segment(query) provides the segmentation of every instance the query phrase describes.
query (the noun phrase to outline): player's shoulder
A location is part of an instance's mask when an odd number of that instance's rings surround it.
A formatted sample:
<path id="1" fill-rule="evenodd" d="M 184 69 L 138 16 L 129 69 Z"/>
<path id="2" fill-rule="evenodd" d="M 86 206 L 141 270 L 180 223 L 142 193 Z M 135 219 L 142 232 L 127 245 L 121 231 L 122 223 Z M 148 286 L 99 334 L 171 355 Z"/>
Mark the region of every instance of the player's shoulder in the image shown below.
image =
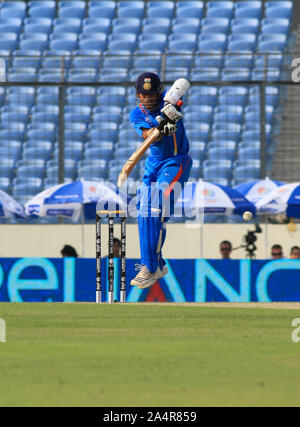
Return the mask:
<path id="1" fill-rule="evenodd" d="M 130 121 L 132 121 L 137 118 L 140 118 L 142 115 L 142 113 L 139 107 L 140 106 L 137 106 L 131 110 L 129 114 Z"/>

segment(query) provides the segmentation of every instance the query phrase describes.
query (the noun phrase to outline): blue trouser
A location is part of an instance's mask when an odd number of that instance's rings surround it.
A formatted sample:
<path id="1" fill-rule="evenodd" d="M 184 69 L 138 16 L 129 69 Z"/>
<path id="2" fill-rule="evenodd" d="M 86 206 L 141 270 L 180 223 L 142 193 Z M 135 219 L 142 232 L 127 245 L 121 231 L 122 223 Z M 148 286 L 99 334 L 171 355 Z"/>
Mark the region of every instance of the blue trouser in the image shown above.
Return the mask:
<path id="1" fill-rule="evenodd" d="M 188 156 L 176 156 L 163 161 L 159 161 L 151 157 L 148 158 L 145 164 L 145 171 L 143 180 L 144 184 L 139 191 L 139 212 L 138 221 L 141 256 L 141 264 L 146 265 L 150 273 L 155 272 L 158 266 L 163 267 L 164 263 L 161 250 L 166 237 L 166 229 L 165 225 L 174 211 L 174 205 L 180 194 L 184 184 L 188 180 L 192 164 L 192 159 Z"/>

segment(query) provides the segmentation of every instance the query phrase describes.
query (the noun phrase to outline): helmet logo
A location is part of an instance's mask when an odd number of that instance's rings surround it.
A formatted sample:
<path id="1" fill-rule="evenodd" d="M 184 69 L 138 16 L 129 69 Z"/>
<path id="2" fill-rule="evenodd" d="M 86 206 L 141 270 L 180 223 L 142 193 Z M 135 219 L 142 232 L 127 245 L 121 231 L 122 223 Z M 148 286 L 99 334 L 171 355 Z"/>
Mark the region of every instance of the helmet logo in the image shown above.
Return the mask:
<path id="1" fill-rule="evenodd" d="M 150 78 L 146 78 L 145 77 L 143 86 L 144 90 L 150 90 L 152 87 L 151 83 L 151 79 Z"/>

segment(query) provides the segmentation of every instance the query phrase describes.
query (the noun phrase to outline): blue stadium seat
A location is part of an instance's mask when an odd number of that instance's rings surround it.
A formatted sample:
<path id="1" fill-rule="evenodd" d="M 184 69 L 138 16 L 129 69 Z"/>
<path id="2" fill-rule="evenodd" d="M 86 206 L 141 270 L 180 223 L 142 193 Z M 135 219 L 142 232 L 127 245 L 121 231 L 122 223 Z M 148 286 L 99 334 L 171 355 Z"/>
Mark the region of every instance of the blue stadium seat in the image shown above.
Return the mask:
<path id="1" fill-rule="evenodd" d="M 191 105 L 193 106 L 188 106 L 184 108 L 185 118 L 185 122 L 190 122 L 188 121 L 197 122 L 205 122 L 209 123 L 212 121 L 213 117 L 213 107 L 208 105 L 197 105 L 195 106 Z"/>
<path id="2" fill-rule="evenodd" d="M 203 167 L 203 176 L 204 180 L 214 182 L 215 180 L 220 178 L 229 180 L 230 178 L 231 180 L 231 167 L 221 166 L 223 165 L 219 165 L 215 164 L 211 166 L 207 166 Z"/>
<path id="3" fill-rule="evenodd" d="M 131 52 L 128 50 L 116 50 L 114 51 L 109 51 L 103 52 L 103 67 L 106 68 L 110 68 L 114 71 L 114 68 L 126 68 L 126 69 L 131 65 L 132 55 L 131 57 Z"/>
<path id="4" fill-rule="evenodd" d="M 77 162 L 81 160 L 82 159 L 83 149 L 83 144 L 80 142 L 75 142 L 72 147 L 65 147 L 64 150 L 64 155 L 65 159 L 72 159 L 76 161 Z M 58 148 L 57 148 L 54 153 L 54 160 L 58 161 L 59 159 L 59 152 Z"/>
<path id="5" fill-rule="evenodd" d="M 3 158 L 10 158 L 14 160 L 15 161 L 19 159 L 22 149 L 22 143 L 19 141 L 9 140 L 11 141 L 5 141 L 1 140 L 0 143 L 0 157 Z"/>
<path id="6" fill-rule="evenodd" d="M 67 80 L 70 82 L 80 82 L 84 81 L 89 82 L 96 82 L 97 80 L 97 70 L 94 68 L 76 68 L 74 69 L 70 69 L 69 72 Z"/>
<path id="7" fill-rule="evenodd" d="M 101 105 L 93 108 L 93 114 L 100 114 L 98 113 L 108 114 L 112 113 L 113 114 L 117 114 L 120 116 L 122 113 L 122 108 L 118 106 L 111 106 Z M 123 112 L 125 109 L 124 107 L 124 109 Z"/>
<path id="8" fill-rule="evenodd" d="M 218 17 L 231 19 L 233 15 L 234 11 L 234 3 L 230 1 L 209 1 L 207 4 L 207 17 L 218 18 Z"/>
<path id="9" fill-rule="evenodd" d="M 42 185 L 33 185 L 27 182 L 27 180 L 21 184 L 16 184 L 18 185 L 13 186 L 12 192 L 12 196 L 17 200 L 19 200 L 19 195 L 24 200 L 27 196 L 29 200 L 32 196 L 38 193 L 42 190 Z"/>
<path id="10" fill-rule="evenodd" d="M 51 18 L 39 17 L 29 17 L 24 20 L 24 25 L 43 25 L 46 27 L 51 27 L 53 22 Z"/>
<path id="11" fill-rule="evenodd" d="M 189 50 L 179 51 L 175 51 L 169 50 L 167 51 L 166 52 L 166 61 L 165 65 L 167 69 L 178 67 L 190 68 L 192 64 L 194 57 L 190 51 Z M 159 62 L 155 65 L 153 62 L 153 66 L 159 67 L 160 66 L 160 62 Z M 142 66 L 142 61 L 141 64 Z"/>
<path id="12" fill-rule="evenodd" d="M 22 41 L 21 39 L 19 46 L 20 50 L 33 50 L 40 51 L 41 53 L 48 48 L 48 45 L 49 43 L 50 42 L 37 39 L 23 39 Z"/>
<path id="13" fill-rule="evenodd" d="M 64 132 L 64 136 L 65 142 L 72 141 L 70 142 L 77 141 L 83 142 L 85 141 L 87 136 L 86 129 L 82 130 L 66 129 Z"/>
<path id="14" fill-rule="evenodd" d="M 0 19 L 0 33 L 12 33 L 17 35 L 18 36 L 20 35 L 22 28 L 21 24 L 15 24 L 1 23 L 6 20 Z M 19 19 L 18 21 L 20 21 Z"/>
<path id="15" fill-rule="evenodd" d="M 69 180 L 69 179 L 73 181 L 75 178 L 75 169 L 76 171 L 75 165 L 75 161 L 72 159 L 67 159 L 65 160 L 64 169 L 64 178 L 65 180 Z M 56 179 L 57 181 L 59 174 L 59 169 L 58 165 L 53 162 L 51 166 L 48 164 L 52 161 L 48 161 L 47 164 L 47 179 Z M 71 162 L 71 163 L 68 162 L 72 161 Z"/>
<path id="16" fill-rule="evenodd" d="M 201 87 L 194 86 L 193 89 L 193 94 L 189 95 L 188 98 L 188 103 L 192 105 L 202 104 L 207 105 L 215 106 L 217 102 L 218 97 L 218 93 L 217 88 L 208 86 L 209 87 L 203 86 L 199 86 Z"/>
<path id="17" fill-rule="evenodd" d="M 32 82 L 36 81 L 37 77 L 36 69 L 35 68 L 31 68 L 27 67 L 29 68 L 12 68 L 7 70 L 7 81 L 14 82 Z"/>
<path id="18" fill-rule="evenodd" d="M 110 19 L 106 18 L 88 18 L 83 25 L 82 30 L 83 33 L 86 33 L 98 31 L 98 32 L 103 33 L 109 34 L 110 32 L 111 27 L 111 23 Z"/>
<path id="19" fill-rule="evenodd" d="M 39 72 L 38 77 L 38 81 L 41 82 L 56 82 L 58 83 L 64 80 L 64 73 L 59 69 L 53 69 L 45 70 L 41 69 Z"/>
<path id="20" fill-rule="evenodd" d="M 280 43 L 286 43 L 287 40 L 287 36 L 284 34 L 278 33 L 278 32 L 276 33 L 271 33 L 263 34 L 259 36 L 259 43 L 270 41 L 277 41 Z"/>
<path id="21" fill-rule="evenodd" d="M 220 129 L 222 130 L 213 130 L 211 135 L 212 139 L 213 140 L 218 141 L 216 140 L 229 141 L 235 141 L 236 143 L 240 141 L 241 137 L 241 132 L 237 130 L 238 131 L 227 129 L 229 130 L 224 131 L 224 129 Z"/>
<path id="22" fill-rule="evenodd" d="M 96 92 L 94 88 L 88 87 L 74 87 L 72 88 L 68 88 L 67 91 L 67 100 L 69 104 L 74 105 L 85 105 L 89 106 L 93 104 L 94 105 Z"/>
<path id="23" fill-rule="evenodd" d="M 101 58 L 98 57 L 100 56 L 95 57 L 83 56 L 80 55 L 78 56 L 73 57 L 72 66 L 73 70 L 75 67 L 75 69 L 90 68 L 88 69 L 94 68 L 92 69 L 98 70 L 100 66 L 101 62 Z"/>
<path id="24" fill-rule="evenodd" d="M 86 50 L 90 49 L 91 50 L 98 51 L 98 55 L 99 53 L 99 51 L 103 51 L 106 50 L 107 45 L 107 41 L 106 40 L 92 39 L 81 39 L 79 42 L 79 46 L 80 50 Z"/>
<path id="25" fill-rule="evenodd" d="M 281 80 L 281 72 L 279 71 L 281 70 L 268 68 L 269 69 L 265 70 L 261 68 L 252 69 L 251 80 L 256 81 L 260 81 L 264 80 L 271 81 L 277 81 Z"/>
<path id="26" fill-rule="evenodd" d="M 37 68 L 40 66 L 41 62 L 40 52 L 39 51 L 31 50 L 21 51 L 23 50 L 18 50 L 12 53 L 14 57 L 12 61 L 12 66 L 15 68 L 27 68 L 25 67 L 33 68 Z"/>
<path id="27" fill-rule="evenodd" d="M 107 175 L 107 163 L 105 159 L 94 159 L 90 160 L 84 160 L 79 162 L 77 166 L 77 171 L 78 177 L 87 179 L 91 176 L 104 179 Z"/>
<path id="28" fill-rule="evenodd" d="M 193 81 L 215 81 L 219 80 L 219 69 L 217 68 L 205 68 L 207 69 L 199 70 L 192 70 L 190 74 L 190 80 Z"/>
<path id="29" fill-rule="evenodd" d="M 101 128 L 92 130 L 89 132 L 89 136 L 90 140 L 96 140 L 100 141 L 103 140 L 112 141 L 110 142 L 116 141 L 118 132 L 116 131 L 118 130 L 108 129 L 99 129 Z"/>
<path id="30" fill-rule="evenodd" d="M 198 159 L 202 161 L 205 159 L 206 155 L 206 143 L 202 141 L 193 141 L 190 146 L 190 154 L 193 159 Z"/>
<path id="31" fill-rule="evenodd" d="M 43 178 L 45 173 L 45 161 L 42 159 L 25 159 L 20 161 L 19 161 L 17 165 L 17 177 L 21 178 L 22 177 L 27 178 L 25 177 L 30 177 Z"/>
<path id="32" fill-rule="evenodd" d="M 243 115 L 242 113 L 234 112 L 236 113 L 232 112 L 228 111 L 230 112 L 219 112 L 215 113 L 214 118 L 214 123 L 224 123 L 228 122 L 233 123 L 242 124 Z"/>
<path id="33" fill-rule="evenodd" d="M 236 183 L 238 180 L 239 182 L 244 181 L 242 182 L 259 179 L 260 177 L 260 167 L 258 167 L 250 165 L 245 165 L 243 166 L 238 166 L 234 169 L 233 173 L 233 177 Z"/>
<path id="34" fill-rule="evenodd" d="M 54 131 L 45 130 L 41 129 L 32 129 L 27 132 L 27 138 L 28 140 L 32 140 L 49 141 L 54 142 L 56 138 L 56 132 Z"/>
<path id="35" fill-rule="evenodd" d="M 45 147 L 33 147 L 31 148 L 24 148 L 22 156 L 24 160 L 29 159 L 38 159 L 49 160 L 52 154 L 52 147 L 49 149 Z"/>
<path id="36" fill-rule="evenodd" d="M 221 160 L 225 160 L 234 161 L 236 156 L 236 150 L 235 148 L 231 149 L 229 147 L 223 148 L 219 147 L 213 148 L 209 147 L 207 154 L 208 154 L 208 160 L 216 161 L 217 162 Z"/>
<path id="37" fill-rule="evenodd" d="M 222 72 L 221 79 L 223 81 L 248 81 L 250 78 L 250 70 L 247 68 L 237 68 L 229 69 L 225 68 Z"/>
<path id="38" fill-rule="evenodd" d="M 168 35 L 170 32 L 169 26 L 151 25 L 145 25 L 142 30 L 142 34 L 163 34 Z"/>
<path id="39" fill-rule="evenodd" d="M 110 7 L 108 4 L 100 7 L 90 7 L 89 10 L 89 17 L 92 18 L 105 18 L 114 19 L 116 15 L 115 4 L 114 7 Z"/>
<path id="40" fill-rule="evenodd" d="M 50 41 L 50 49 L 53 50 L 66 50 L 70 51 L 78 49 L 78 44 L 77 40 L 59 39 L 54 39 Z"/>
<path id="41" fill-rule="evenodd" d="M 111 157 L 113 154 L 113 144 L 111 143 L 106 143 L 106 145 L 101 142 L 101 146 L 99 147 L 89 147 L 90 143 L 86 144 L 85 147 L 84 157 L 86 160 L 95 159 L 102 159 L 107 161 L 112 158 Z"/>
<path id="42" fill-rule="evenodd" d="M 201 20 L 201 23 L 202 27 L 207 26 L 211 26 L 211 25 L 215 26 L 226 27 L 230 27 L 230 23 L 231 23 L 230 19 L 226 18 L 222 18 L 206 17 L 206 18 Z"/>
<path id="43" fill-rule="evenodd" d="M 239 146 L 238 156 L 238 160 L 241 161 L 256 160 L 260 160 L 260 148 L 254 147 L 240 148 Z"/>
<path id="44" fill-rule="evenodd" d="M 228 149 L 229 150 L 236 150 L 237 145 L 236 141 L 226 140 L 213 140 L 209 142 L 208 148 L 211 149 L 216 148 L 224 150 Z"/>
<path id="45" fill-rule="evenodd" d="M 241 25 L 233 25 L 231 29 L 233 35 L 234 34 L 242 34 L 244 33 L 253 34 L 257 36 L 259 33 L 259 27 L 257 26 L 247 24 L 243 24 Z"/>
<path id="46" fill-rule="evenodd" d="M 81 31 L 81 30 L 80 26 L 78 26 L 62 24 L 63 25 L 56 25 L 53 30 L 53 35 L 56 34 L 75 34 L 79 35 Z"/>
<path id="47" fill-rule="evenodd" d="M 212 52 L 208 55 L 202 53 L 204 52 L 196 52 L 194 66 L 195 69 L 199 69 L 203 68 L 204 70 L 207 68 L 220 68 L 222 65 L 224 56 L 222 51 L 210 51 Z"/>
<path id="48" fill-rule="evenodd" d="M 269 25 L 264 25 L 262 28 L 262 34 L 282 34 L 286 36 L 289 34 L 289 27 L 285 25 L 271 24 L 267 24 Z"/>
<path id="49" fill-rule="evenodd" d="M 274 25 L 290 27 L 291 21 L 290 23 L 290 19 L 284 18 L 280 18 L 281 17 L 277 18 L 267 18 L 262 20 L 261 22 L 261 26 L 262 28 L 267 25 Z"/>
<path id="50" fill-rule="evenodd" d="M 275 2 L 268 2 L 267 1 L 265 14 L 266 18 L 284 18 L 291 19 L 292 14 L 293 4 L 292 2 L 285 1 L 277 2 L 273 1 Z"/>
<path id="51" fill-rule="evenodd" d="M 54 9 L 56 8 L 56 2 L 53 0 L 32 0 L 28 2 L 29 9 L 30 8 L 41 7 L 48 7 Z"/>
<path id="52" fill-rule="evenodd" d="M 204 15 L 204 5 L 202 1 L 197 1 L 199 2 L 193 1 L 194 2 L 190 1 L 185 2 L 179 2 L 177 8 L 176 13 L 176 17 L 181 18 L 186 18 L 193 17 L 198 19 L 202 19 Z"/>
<path id="53" fill-rule="evenodd" d="M 73 106 L 75 107 L 65 107 L 65 112 L 64 114 L 65 122 L 80 123 L 86 123 L 86 124 L 90 122 L 90 108 L 85 106 L 78 106 L 76 107 L 79 107 L 79 111 L 75 112 L 73 109 L 73 112 L 67 112 L 68 110 L 66 109 L 70 108 L 74 108 L 77 106 Z"/>
<path id="54" fill-rule="evenodd" d="M 200 31 L 201 26 L 200 26 L 199 22 L 197 24 L 193 25 L 189 24 L 188 26 L 188 30 L 187 29 L 187 25 L 185 24 L 179 24 L 173 25 L 172 30 L 172 34 L 182 34 L 188 31 L 189 34 L 191 34 L 198 35 Z M 168 34 L 169 31 L 168 28 L 167 28 L 164 33 L 167 34 Z M 190 18 L 192 22 L 193 21 L 198 21 L 197 19 Z M 155 26 L 150 26 L 153 27 Z"/>
<path id="55" fill-rule="evenodd" d="M 200 37 L 200 41 L 198 44 L 198 50 L 201 52 L 206 52 L 204 53 L 211 52 L 220 51 L 225 52 L 227 44 L 227 41 L 215 40 L 202 40 L 202 37 L 206 36 L 209 34 L 205 34 L 201 36 Z M 222 35 L 224 34 L 219 34 Z"/>
<path id="56" fill-rule="evenodd" d="M 180 51 L 192 51 L 197 48 L 197 43 L 195 39 L 195 41 L 187 40 L 173 40 L 168 42 L 168 48 L 169 50 Z M 194 36 L 194 34 L 191 34 L 191 36 Z"/>
<path id="57" fill-rule="evenodd" d="M 111 51 L 118 50 L 129 50 L 132 52 L 136 47 L 137 41 L 123 40 L 122 39 L 120 40 L 109 41 L 107 46 L 107 50 Z"/>
<path id="58" fill-rule="evenodd" d="M 205 25 L 207 26 L 202 26 L 201 30 L 201 34 L 211 34 L 220 33 L 226 35 L 229 33 L 229 26 L 211 25 Z"/>
<path id="59" fill-rule="evenodd" d="M 150 0 L 148 3 L 148 8 L 150 9 L 154 8 L 165 9 L 173 10 L 175 6 L 173 1 L 163 0 L 158 2 L 157 0 L 151 1 L 153 0 Z"/>
<path id="60" fill-rule="evenodd" d="M 137 18 L 141 20 L 144 18 L 144 9 L 138 9 L 134 7 L 128 6 L 129 7 L 120 8 L 118 12 L 118 17 L 121 18 Z"/>
<path id="61" fill-rule="evenodd" d="M 2 7 L 3 9 L 12 8 L 18 9 L 21 10 L 26 10 L 26 2 L 24 1 L 16 1 L 12 2 L 6 1 L 7 2 L 3 2 Z"/>
<path id="62" fill-rule="evenodd" d="M 224 66 L 227 68 L 247 68 L 251 69 L 253 67 L 254 61 L 254 56 L 252 52 L 249 52 L 245 51 L 243 52 L 238 52 L 240 53 L 233 52 L 232 51 L 230 55 L 226 55 L 225 60 Z"/>
<path id="63" fill-rule="evenodd" d="M 58 15 L 61 18 L 67 17 L 74 18 L 82 19 L 85 18 L 85 12 L 86 14 L 85 8 L 85 4 L 83 8 L 79 7 L 71 7 L 73 6 L 67 7 L 63 7 L 59 8 Z"/>
<path id="64" fill-rule="evenodd" d="M 1 157 L 0 160 L 0 177 L 5 177 L 11 179 L 12 179 L 14 173 L 15 161 L 14 159 L 6 157 Z M 1 139 L 1 130 L 0 132 L 0 141 Z"/>
<path id="65" fill-rule="evenodd" d="M 117 18 L 112 21 L 112 23 L 113 29 L 119 26 L 123 26 L 132 27 L 140 29 L 141 25 L 141 20 L 137 18 L 125 17 L 123 18 Z M 130 32 L 129 30 L 128 32 Z"/>
<path id="66" fill-rule="evenodd" d="M 34 124 L 35 127 L 39 125 L 41 126 L 44 123 L 53 123 L 57 125 L 58 123 L 59 112 L 51 112 L 48 110 L 49 111 L 39 112 L 33 112 L 31 117 L 32 125 L 34 122 L 35 126 Z"/>
<path id="67" fill-rule="evenodd" d="M 0 49 L 3 50 L 15 50 L 17 47 L 18 43 L 17 38 L 18 40 L 18 35 L 15 33 L 10 33 L 0 33 Z"/>
<path id="68" fill-rule="evenodd" d="M 35 33 L 39 33 L 49 35 L 51 32 L 51 23 L 50 25 L 38 24 L 27 24 L 26 26 L 25 24 L 23 31 L 28 34 Z"/>
<path id="69" fill-rule="evenodd" d="M 22 9 L 18 8 L 10 7 L 2 7 L 1 12 L 1 18 L 4 19 L 16 18 L 22 20 L 26 17 L 26 11 Z M 10 2 L 6 1 L 5 4 L 9 4 Z M 11 4 L 13 5 L 12 1 Z"/>
<path id="70" fill-rule="evenodd" d="M 220 92 L 219 101 L 220 105 L 223 104 L 226 106 L 230 105 L 230 104 L 243 106 L 245 105 L 247 101 L 248 89 L 245 87 L 238 87 L 228 86 L 230 87 L 226 87 L 220 88 Z"/>
<path id="71" fill-rule="evenodd" d="M 232 41 L 228 43 L 228 51 L 231 52 L 244 52 L 248 53 L 250 52 L 254 52 L 256 45 L 256 41 L 254 42 L 249 41 L 245 40 L 242 40 L 238 41 Z"/>
<path id="72" fill-rule="evenodd" d="M 47 51 L 46 54 L 47 56 L 42 58 L 42 68 L 45 70 L 49 70 L 56 69 L 56 72 L 57 71 L 62 68 L 64 69 L 68 69 L 70 65 L 71 59 L 70 57 L 67 57 L 58 53 L 52 51 Z M 52 52 L 52 56 L 48 53 Z"/>
<path id="73" fill-rule="evenodd" d="M 140 42 L 149 41 L 157 41 L 161 42 L 166 43 L 167 39 L 167 36 L 164 34 L 155 34 L 151 33 L 153 34 L 141 34 L 138 38 L 138 39 Z"/>
<path id="74" fill-rule="evenodd" d="M 166 42 L 154 41 L 141 41 L 143 42 L 138 42 L 138 50 L 142 53 L 149 51 L 157 50 L 158 51 L 163 52 L 165 48 L 167 43 Z"/>
<path id="75" fill-rule="evenodd" d="M 207 141 L 207 140 L 209 136 L 210 128 L 209 124 L 205 123 L 198 123 L 200 122 L 196 123 L 191 127 L 186 127 L 186 129 L 187 135 L 189 139 L 194 140 Z"/>
<path id="76" fill-rule="evenodd" d="M 262 17 L 262 8 L 257 8 L 253 7 L 249 6 L 251 7 L 238 8 L 236 9 L 236 13 L 235 15 L 236 19 L 245 18 L 250 18 L 259 19 L 259 21 Z"/>
<path id="77" fill-rule="evenodd" d="M 108 68 L 106 69 L 102 69 L 99 75 L 99 81 L 102 82 L 106 82 L 110 83 L 115 82 L 124 82 L 128 81 L 128 77 L 127 68 L 116 68 L 112 71 Z"/>
<path id="78" fill-rule="evenodd" d="M 45 18 L 54 19 L 56 15 L 56 9 L 52 7 L 49 7 L 41 5 L 42 6 L 36 7 L 30 7 L 29 10 L 29 17 Z"/>
<path id="79" fill-rule="evenodd" d="M 106 112 L 102 112 L 98 113 L 94 113 L 93 116 L 93 122 L 101 122 L 103 123 L 112 121 L 116 123 L 118 123 L 120 120 L 120 113 Z"/>
<path id="80" fill-rule="evenodd" d="M 8 125 L 12 122 L 20 122 L 26 125 L 28 116 L 28 113 L 26 113 L 18 111 L 19 112 L 2 112 L 1 115 L 1 125 L 7 126 Z"/>
<path id="81" fill-rule="evenodd" d="M 6 177 L 0 177 L 0 189 L 5 192 L 10 193 L 10 179 Z"/>
<path id="82" fill-rule="evenodd" d="M 133 63 L 134 68 L 151 67 L 160 68 L 161 66 L 161 52 L 159 51 L 154 51 L 152 50 L 145 53 L 143 52 L 136 51 L 136 55 L 134 56 Z M 165 58 L 168 62 L 169 58 L 169 57 Z"/>
<path id="83" fill-rule="evenodd" d="M 189 72 L 188 68 L 180 67 L 175 68 L 174 66 L 174 68 L 166 69 L 164 71 L 164 80 L 169 81 L 176 80 L 180 78 L 184 78 L 188 79 L 189 77 Z"/>

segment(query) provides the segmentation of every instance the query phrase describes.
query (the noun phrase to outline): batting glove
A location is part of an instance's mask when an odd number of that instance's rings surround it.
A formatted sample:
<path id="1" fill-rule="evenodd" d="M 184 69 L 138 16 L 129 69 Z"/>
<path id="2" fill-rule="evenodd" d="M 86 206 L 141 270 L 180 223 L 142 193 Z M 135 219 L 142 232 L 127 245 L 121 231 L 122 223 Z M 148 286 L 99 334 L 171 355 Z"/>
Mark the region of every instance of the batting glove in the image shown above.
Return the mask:
<path id="1" fill-rule="evenodd" d="M 161 111 L 168 119 L 174 123 L 178 122 L 182 117 L 182 113 L 180 111 L 179 112 L 175 106 L 169 103 L 163 107 Z"/>
<path id="2" fill-rule="evenodd" d="M 163 128 L 161 132 L 163 134 L 166 136 L 169 136 L 175 133 L 177 129 L 177 125 L 174 123 L 170 123 L 169 121 Z M 156 119 L 157 120 L 159 124 L 163 121 L 163 118 L 161 116 L 157 116 Z"/>

